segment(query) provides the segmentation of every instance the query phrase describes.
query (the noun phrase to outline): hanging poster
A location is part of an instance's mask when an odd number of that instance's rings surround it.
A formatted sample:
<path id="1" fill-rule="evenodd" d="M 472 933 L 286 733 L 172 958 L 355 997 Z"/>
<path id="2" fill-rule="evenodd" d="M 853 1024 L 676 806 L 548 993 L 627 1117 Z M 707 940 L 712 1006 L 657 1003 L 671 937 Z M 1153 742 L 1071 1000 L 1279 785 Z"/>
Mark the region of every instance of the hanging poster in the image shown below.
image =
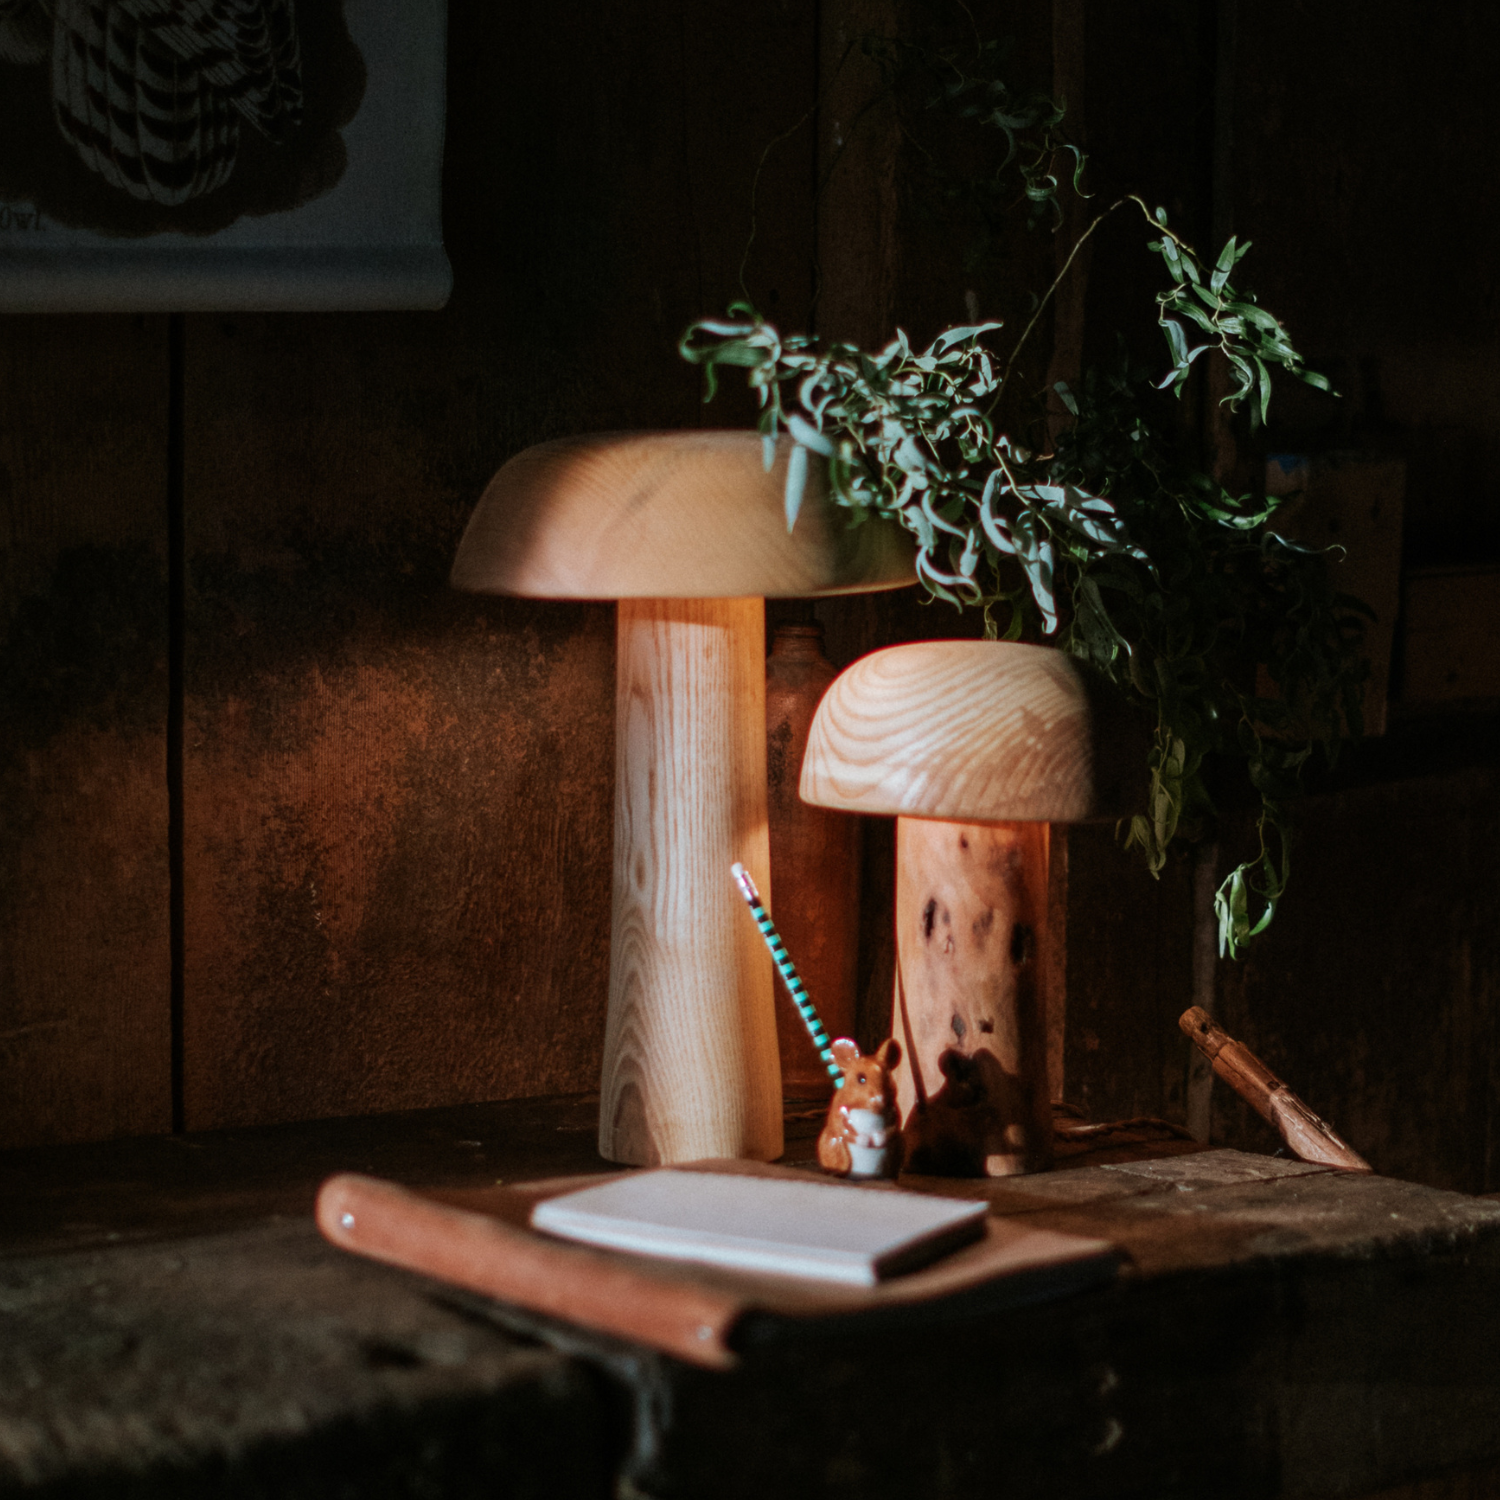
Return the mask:
<path id="1" fill-rule="evenodd" d="M 432 308 L 446 302 L 452 275 L 441 240 L 441 174 L 445 97 L 445 0 L 0 0 L 0 311 L 160 311 Z"/>

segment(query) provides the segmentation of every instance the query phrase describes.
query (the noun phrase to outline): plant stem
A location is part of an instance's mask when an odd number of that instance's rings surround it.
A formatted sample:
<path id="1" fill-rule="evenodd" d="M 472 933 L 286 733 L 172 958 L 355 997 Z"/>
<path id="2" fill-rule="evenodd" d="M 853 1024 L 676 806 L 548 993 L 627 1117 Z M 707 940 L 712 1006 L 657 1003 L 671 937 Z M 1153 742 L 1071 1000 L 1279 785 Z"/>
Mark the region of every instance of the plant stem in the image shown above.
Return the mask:
<path id="1" fill-rule="evenodd" d="M 1114 212 L 1128 202 L 1133 202 L 1140 208 L 1154 231 L 1172 240 L 1182 253 L 1198 259 L 1196 252 L 1185 240 L 1156 219 L 1143 199 L 1132 193 L 1122 197 L 1096 216 L 1076 242 L 1058 273 L 1042 298 L 1014 348 L 988 410 L 994 411 L 1003 393 L 1021 351 L 1035 327 L 1041 315 L 1068 274 L 1078 253 L 1097 228 Z"/>
<path id="2" fill-rule="evenodd" d="M 740 289 L 747 303 L 752 301 L 746 283 L 745 276 L 751 252 L 757 234 L 757 212 L 756 201 L 759 182 L 768 159 L 773 149 L 799 131 L 817 110 L 819 102 L 817 98 L 800 119 L 785 131 L 771 140 L 762 151 L 752 182 L 750 198 L 750 224 L 748 236 L 739 266 L 738 277 Z"/>
<path id="3" fill-rule="evenodd" d="M 1004 391 L 1019 355 L 1045 309 L 1072 267 L 1074 260 L 1083 246 L 1100 224 L 1129 199 L 1121 198 L 1097 216 L 1075 243 L 1066 260 L 1039 303 L 1011 354 L 988 410 L 994 411 Z"/>

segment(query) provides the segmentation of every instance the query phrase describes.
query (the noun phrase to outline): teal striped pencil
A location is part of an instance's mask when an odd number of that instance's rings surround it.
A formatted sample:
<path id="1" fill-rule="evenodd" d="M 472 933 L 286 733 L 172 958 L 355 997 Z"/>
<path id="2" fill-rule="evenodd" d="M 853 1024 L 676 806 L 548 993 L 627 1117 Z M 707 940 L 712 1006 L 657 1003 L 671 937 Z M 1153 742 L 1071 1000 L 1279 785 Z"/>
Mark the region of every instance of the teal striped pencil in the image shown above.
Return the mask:
<path id="1" fill-rule="evenodd" d="M 744 865 L 736 861 L 732 866 L 732 873 L 748 905 L 776 966 L 819 1054 L 836 1087 L 841 1087 L 843 1080 L 842 1070 L 834 1059 L 825 1029 L 780 935 L 762 902 L 752 879 Z"/>

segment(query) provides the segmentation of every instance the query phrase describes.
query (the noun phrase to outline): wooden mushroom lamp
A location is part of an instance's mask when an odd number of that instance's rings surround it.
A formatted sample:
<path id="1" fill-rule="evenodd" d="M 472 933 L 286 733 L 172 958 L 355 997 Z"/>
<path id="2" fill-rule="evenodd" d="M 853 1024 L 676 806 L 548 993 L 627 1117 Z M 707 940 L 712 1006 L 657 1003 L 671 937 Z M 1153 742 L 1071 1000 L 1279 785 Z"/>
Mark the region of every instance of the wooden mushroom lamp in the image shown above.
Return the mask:
<path id="1" fill-rule="evenodd" d="M 892 1029 L 909 1059 L 896 1076 L 909 1171 L 1006 1176 L 1049 1166 L 1052 1131 L 1040 962 L 1046 937 L 1047 824 L 1118 816 L 1145 747 L 1123 708 L 1058 650 L 1027 645 L 976 641 L 939 641 L 894 647 L 863 658 L 840 675 L 819 704 L 803 764 L 801 796 L 819 805 L 897 816 L 896 961 Z"/>
<path id="2" fill-rule="evenodd" d="M 643 1165 L 716 1157 L 776 1158 L 782 1151 L 781 1092 L 770 959 L 730 877 L 731 863 L 741 861 L 769 894 L 766 759 L 764 597 L 846 593 L 902 586 L 915 580 L 911 548 L 899 527 L 868 523 L 852 528 L 812 475 L 794 529 L 788 532 L 783 499 L 789 443 L 783 442 L 768 473 L 754 432 L 608 433 L 546 443 L 517 454 L 491 480 L 462 540 L 451 577 L 458 588 L 541 598 L 618 600 L 612 933 L 598 1148 L 611 1161 Z"/>

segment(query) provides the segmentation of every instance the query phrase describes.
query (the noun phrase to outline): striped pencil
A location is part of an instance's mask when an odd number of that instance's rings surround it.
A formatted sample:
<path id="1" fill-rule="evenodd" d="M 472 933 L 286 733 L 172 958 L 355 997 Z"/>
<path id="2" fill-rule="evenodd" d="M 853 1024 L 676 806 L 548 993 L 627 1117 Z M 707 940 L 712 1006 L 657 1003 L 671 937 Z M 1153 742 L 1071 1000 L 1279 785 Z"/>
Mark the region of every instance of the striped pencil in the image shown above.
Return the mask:
<path id="1" fill-rule="evenodd" d="M 836 1087 L 841 1087 L 843 1080 L 842 1070 L 834 1059 L 826 1032 L 782 939 L 760 898 L 751 876 L 740 862 L 732 864 L 732 873 L 748 905 L 776 966 L 819 1054 Z"/>

